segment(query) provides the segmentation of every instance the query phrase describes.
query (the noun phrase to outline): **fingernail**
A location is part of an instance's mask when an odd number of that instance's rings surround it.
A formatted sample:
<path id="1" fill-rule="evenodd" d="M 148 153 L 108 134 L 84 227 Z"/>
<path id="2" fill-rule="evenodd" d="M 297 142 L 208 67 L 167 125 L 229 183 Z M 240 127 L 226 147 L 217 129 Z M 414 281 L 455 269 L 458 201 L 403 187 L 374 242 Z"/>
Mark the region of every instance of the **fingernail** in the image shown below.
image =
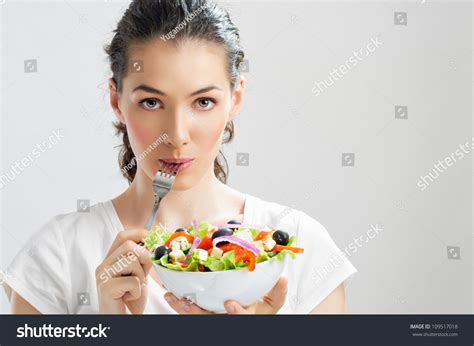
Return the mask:
<path id="1" fill-rule="evenodd" d="M 226 308 L 229 313 L 235 313 L 236 309 L 234 305 L 227 305 Z"/>
<path id="2" fill-rule="evenodd" d="M 191 310 L 191 306 L 190 306 L 189 302 L 185 302 L 183 305 L 183 307 L 184 311 L 189 312 Z"/>

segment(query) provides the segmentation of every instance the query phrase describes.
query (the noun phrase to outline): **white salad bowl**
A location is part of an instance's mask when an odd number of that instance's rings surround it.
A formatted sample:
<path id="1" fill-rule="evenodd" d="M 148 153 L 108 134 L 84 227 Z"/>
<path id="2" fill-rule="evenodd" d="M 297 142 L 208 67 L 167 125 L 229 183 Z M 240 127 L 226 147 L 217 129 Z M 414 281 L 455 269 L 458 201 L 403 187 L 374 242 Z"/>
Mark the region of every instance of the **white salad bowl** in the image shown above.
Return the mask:
<path id="1" fill-rule="evenodd" d="M 255 270 L 251 272 L 246 268 L 223 271 L 209 272 L 191 272 L 177 271 L 166 268 L 156 263 L 153 263 L 154 267 L 167 290 L 174 294 L 178 299 L 187 298 L 197 305 L 206 310 L 217 313 L 226 313 L 224 302 L 228 300 L 235 300 L 243 306 L 249 306 L 256 302 L 272 289 L 277 282 L 284 268 L 288 255 L 284 255 L 282 261 L 277 260 L 276 258 L 256 264 Z"/>

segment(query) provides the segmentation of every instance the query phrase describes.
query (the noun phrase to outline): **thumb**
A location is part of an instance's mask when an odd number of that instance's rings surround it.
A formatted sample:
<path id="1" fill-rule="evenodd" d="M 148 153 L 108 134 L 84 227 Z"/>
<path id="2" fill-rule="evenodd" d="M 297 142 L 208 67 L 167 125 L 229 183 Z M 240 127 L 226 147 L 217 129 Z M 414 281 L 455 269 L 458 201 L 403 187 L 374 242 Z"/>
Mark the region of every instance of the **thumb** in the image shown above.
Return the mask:
<path id="1" fill-rule="evenodd" d="M 144 310 L 145 310 L 148 294 L 148 287 L 146 283 L 142 283 L 141 285 L 141 289 L 140 296 L 136 299 L 125 300 L 125 303 L 128 308 L 129 312 L 133 314 L 143 314 Z"/>
<path id="2" fill-rule="evenodd" d="M 227 301 L 226 301 L 224 305 L 226 310 L 228 314 L 249 314 L 249 311 L 248 311 L 241 306 L 240 304 L 235 301 L 231 300 Z"/>
<path id="3" fill-rule="evenodd" d="M 258 309 L 260 313 L 273 314 L 279 311 L 284 304 L 286 299 L 286 297 L 288 290 L 287 286 L 288 284 L 288 278 L 284 276 L 281 276 L 273 288 L 268 292 L 266 296 L 263 297 L 263 301 L 260 305 Z"/>

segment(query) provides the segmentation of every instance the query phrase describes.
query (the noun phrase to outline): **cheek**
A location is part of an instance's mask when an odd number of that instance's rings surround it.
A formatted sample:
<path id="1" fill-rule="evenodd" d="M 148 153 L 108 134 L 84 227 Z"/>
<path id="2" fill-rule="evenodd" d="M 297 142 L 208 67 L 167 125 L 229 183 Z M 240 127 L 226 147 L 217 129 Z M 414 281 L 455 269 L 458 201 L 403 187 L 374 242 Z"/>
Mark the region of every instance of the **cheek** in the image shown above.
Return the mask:
<path id="1" fill-rule="evenodd" d="M 202 152 L 209 152 L 213 153 L 219 148 L 221 144 L 222 134 L 225 127 L 225 123 L 220 122 L 213 124 L 208 124 L 203 128 L 196 134 L 196 143 Z"/>
<path id="2" fill-rule="evenodd" d="M 141 152 L 155 140 L 157 140 L 153 138 L 154 135 L 152 131 L 150 131 L 150 127 L 148 127 L 144 124 L 132 117 L 127 119 L 127 130 L 132 148 L 136 155 Z"/>

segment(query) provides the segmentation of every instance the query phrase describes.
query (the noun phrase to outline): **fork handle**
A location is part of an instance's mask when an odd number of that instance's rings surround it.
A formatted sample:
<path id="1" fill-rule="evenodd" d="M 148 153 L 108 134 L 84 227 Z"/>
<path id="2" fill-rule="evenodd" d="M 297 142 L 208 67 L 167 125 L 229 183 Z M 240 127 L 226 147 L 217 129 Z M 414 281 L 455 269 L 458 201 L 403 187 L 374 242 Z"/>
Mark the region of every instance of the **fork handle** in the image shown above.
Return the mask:
<path id="1" fill-rule="evenodd" d="M 157 193 L 154 205 L 151 213 L 144 227 L 145 227 L 146 230 L 150 231 L 153 225 L 161 200 L 161 198 Z"/>

